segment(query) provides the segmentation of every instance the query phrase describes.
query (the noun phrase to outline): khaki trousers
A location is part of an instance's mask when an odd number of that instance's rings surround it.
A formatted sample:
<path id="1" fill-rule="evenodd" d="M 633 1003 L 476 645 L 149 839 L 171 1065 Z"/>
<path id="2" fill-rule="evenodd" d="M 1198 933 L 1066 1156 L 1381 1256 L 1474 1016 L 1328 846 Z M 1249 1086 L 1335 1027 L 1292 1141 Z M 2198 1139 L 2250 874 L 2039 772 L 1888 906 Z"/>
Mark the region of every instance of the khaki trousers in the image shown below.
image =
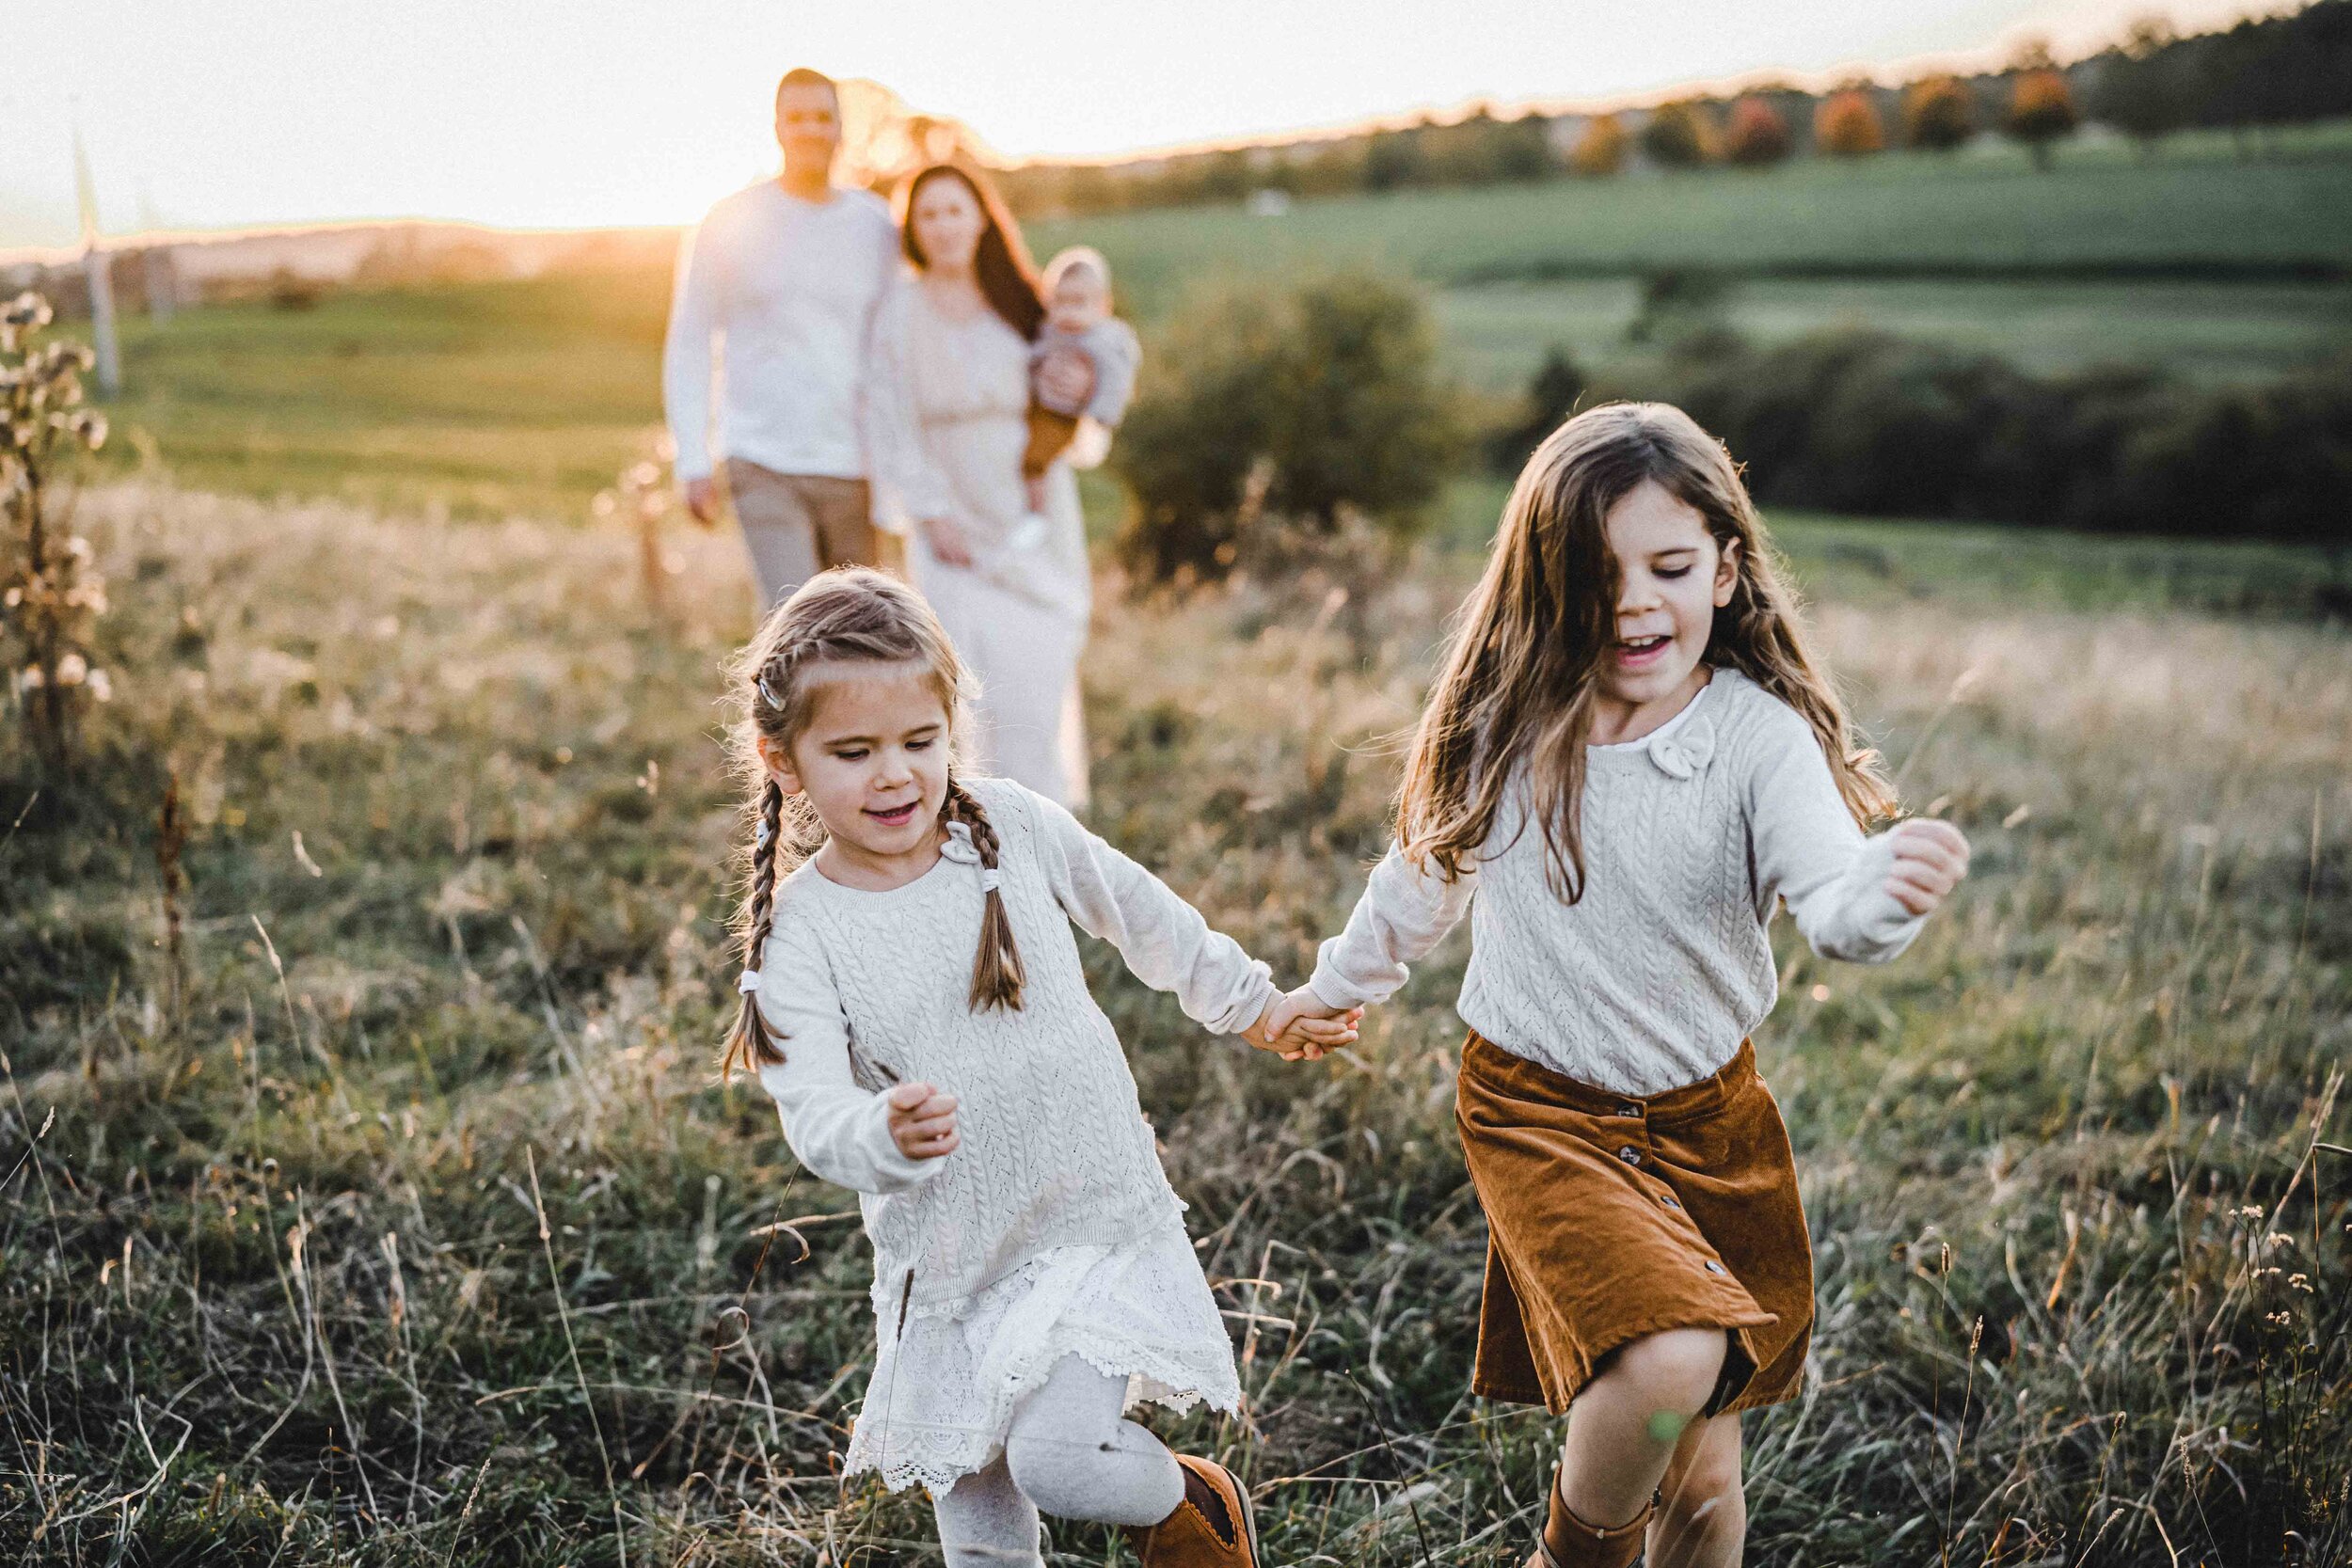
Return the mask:
<path id="1" fill-rule="evenodd" d="M 819 570 L 844 565 L 884 566 L 880 533 L 872 521 L 869 485 L 866 480 L 781 473 L 732 457 L 725 462 L 725 481 L 757 582 L 763 610 L 782 601 Z"/>

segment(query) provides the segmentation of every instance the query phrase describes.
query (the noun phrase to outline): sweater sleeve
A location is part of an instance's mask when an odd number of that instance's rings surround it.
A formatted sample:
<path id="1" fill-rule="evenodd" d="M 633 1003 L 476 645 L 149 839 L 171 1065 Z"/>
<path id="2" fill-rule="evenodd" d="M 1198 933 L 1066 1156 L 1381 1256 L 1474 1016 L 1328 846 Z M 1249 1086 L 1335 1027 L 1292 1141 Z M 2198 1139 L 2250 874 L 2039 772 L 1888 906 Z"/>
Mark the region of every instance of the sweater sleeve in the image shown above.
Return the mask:
<path id="1" fill-rule="evenodd" d="M 1212 928 L 1201 914 L 1152 874 L 1081 825 L 1065 808 L 1025 789 L 1022 801 L 1037 823 L 1040 856 L 1057 903 L 1079 927 L 1115 945 L 1133 974 L 1149 985 L 1175 995 L 1187 1016 L 1216 1034 L 1238 1034 L 1259 1022 L 1278 994 L 1267 965 L 1252 958 L 1234 940 Z"/>
<path id="2" fill-rule="evenodd" d="M 675 449 L 675 472 L 682 482 L 705 478 L 714 471 L 709 435 L 714 338 L 717 332 L 716 243 L 709 219 L 688 232 L 680 243 L 663 355 L 662 384 L 666 420 Z"/>
<path id="3" fill-rule="evenodd" d="M 758 1079 L 778 1104 L 785 1139 L 803 1166 L 823 1180 L 865 1193 L 882 1195 L 907 1190 L 936 1175 L 943 1159 L 912 1160 L 899 1151 L 888 1133 L 886 1099 L 855 1084 L 850 1068 L 849 1024 L 820 952 L 779 928 L 762 958 L 758 999 L 770 1028 L 783 1036 L 784 1063 L 762 1066 Z"/>
<path id="4" fill-rule="evenodd" d="M 884 298 L 875 310 L 866 351 L 866 369 L 861 411 L 869 472 L 876 488 L 874 515 L 896 531 L 908 532 L 915 522 L 952 515 L 954 493 L 925 447 L 914 399 L 909 314 L 914 284 L 899 278 L 884 288 Z"/>
<path id="5" fill-rule="evenodd" d="M 1125 322 L 1113 318 L 1089 336 L 1097 380 L 1084 414 L 1107 429 L 1117 426 L 1123 418 L 1135 391 L 1141 349 L 1136 334 Z"/>
<path id="6" fill-rule="evenodd" d="M 1815 952 L 1824 958 L 1877 963 L 1898 957 L 1914 941 L 1927 917 L 1910 915 L 1885 888 L 1893 850 L 1887 834 L 1865 837 L 1840 796 L 1824 752 L 1809 724 L 1788 710 L 1767 728 L 1749 788 L 1750 838 L 1760 910 L 1768 918 L 1775 896 L 1785 901 L 1801 932 Z"/>
<path id="7" fill-rule="evenodd" d="M 1396 844 L 1375 868 L 1341 935 L 1324 942 L 1309 986 L 1325 1005 L 1335 1008 L 1384 1002 L 1407 981 L 1410 965 L 1429 953 L 1461 919 L 1474 893 L 1475 864 L 1468 862 L 1450 882 L 1434 865 L 1415 865 Z"/>

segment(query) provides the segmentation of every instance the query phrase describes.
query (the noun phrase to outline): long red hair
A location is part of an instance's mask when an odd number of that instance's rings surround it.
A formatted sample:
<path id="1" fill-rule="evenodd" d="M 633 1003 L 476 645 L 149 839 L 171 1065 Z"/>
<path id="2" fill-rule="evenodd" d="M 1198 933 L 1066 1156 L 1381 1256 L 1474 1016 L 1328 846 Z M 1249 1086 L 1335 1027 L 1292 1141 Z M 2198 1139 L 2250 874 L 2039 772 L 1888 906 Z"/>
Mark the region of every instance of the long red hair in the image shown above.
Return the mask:
<path id="1" fill-rule="evenodd" d="M 984 224 L 975 259 L 975 273 L 979 289 L 993 309 L 1026 341 L 1034 341 L 1046 314 L 1039 291 L 1038 275 L 1014 218 L 983 173 L 957 164 L 927 166 L 903 185 L 898 199 L 902 252 L 919 269 L 930 264 L 915 232 L 913 210 L 924 185 L 936 178 L 953 178 L 964 183 L 979 208 Z"/>

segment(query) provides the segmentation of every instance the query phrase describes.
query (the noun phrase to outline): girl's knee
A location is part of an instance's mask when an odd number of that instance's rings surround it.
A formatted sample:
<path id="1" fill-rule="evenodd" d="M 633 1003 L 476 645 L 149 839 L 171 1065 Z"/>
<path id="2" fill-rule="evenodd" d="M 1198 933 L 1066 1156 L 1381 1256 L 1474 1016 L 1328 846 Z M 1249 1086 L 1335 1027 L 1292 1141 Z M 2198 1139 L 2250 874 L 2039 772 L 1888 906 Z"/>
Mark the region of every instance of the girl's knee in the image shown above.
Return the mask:
<path id="1" fill-rule="evenodd" d="M 1073 1504 L 1091 1489 L 1083 1472 L 1087 1455 L 1083 1448 L 1044 1435 L 1016 1431 L 1006 1440 L 1005 1460 L 1014 1483 L 1044 1513 L 1069 1517 Z"/>
<path id="2" fill-rule="evenodd" d="M 1660 1514 L 1669 1530 L 1717 1530 L 1743 1528 L 1745 1515 L 1743 1485 L 1738 1455 L 1702 1453 L 1692 1464 L 1669 1473 L 1661 1488 Z"/>
<path id="3" fill-rule="evenodd" d="M 1658 1409 L 1692 1417 L 1702 1411 L 1714 1395 L 1727 1354 L 1727 1336 L 1712 1329 L 1675 1329 L 1643 1337 L 1623 1346 L 1608 1374 Z"/>

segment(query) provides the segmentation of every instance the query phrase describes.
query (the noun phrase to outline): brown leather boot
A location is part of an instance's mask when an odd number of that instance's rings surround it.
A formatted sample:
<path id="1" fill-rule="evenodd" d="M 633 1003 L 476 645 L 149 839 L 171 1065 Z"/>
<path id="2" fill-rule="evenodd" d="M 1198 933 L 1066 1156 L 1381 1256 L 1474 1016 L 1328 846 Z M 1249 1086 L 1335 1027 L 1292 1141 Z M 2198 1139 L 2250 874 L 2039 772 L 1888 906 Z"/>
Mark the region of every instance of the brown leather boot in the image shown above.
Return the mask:
<path id="1" fill-rule="evenodd" d="M 1167 1519 L 1142 1532 L 1138 1544 L 1142 1568 L 1260 1568 L 1258 1543 L 1248 1494 L 1229 1471 L 1211 1461 L 1179 1453 L 1175 1457 L 1184 1472 L 1184 1497 Z"/>
<path id="2" fill-rule="evenodd" d="M 1536 1551 L 1524 1568 L 1629 1568 L 1642 1554 L 1646 1528 L 1656 1511 L 1656 1494 L 1632 1521 L 1620 1526 L 1604 1528 L 1591 1524 L 1574 1513 L 1564 1501 L 1556 1478 L 1549 1491 L 1548 1518 Z"/>

